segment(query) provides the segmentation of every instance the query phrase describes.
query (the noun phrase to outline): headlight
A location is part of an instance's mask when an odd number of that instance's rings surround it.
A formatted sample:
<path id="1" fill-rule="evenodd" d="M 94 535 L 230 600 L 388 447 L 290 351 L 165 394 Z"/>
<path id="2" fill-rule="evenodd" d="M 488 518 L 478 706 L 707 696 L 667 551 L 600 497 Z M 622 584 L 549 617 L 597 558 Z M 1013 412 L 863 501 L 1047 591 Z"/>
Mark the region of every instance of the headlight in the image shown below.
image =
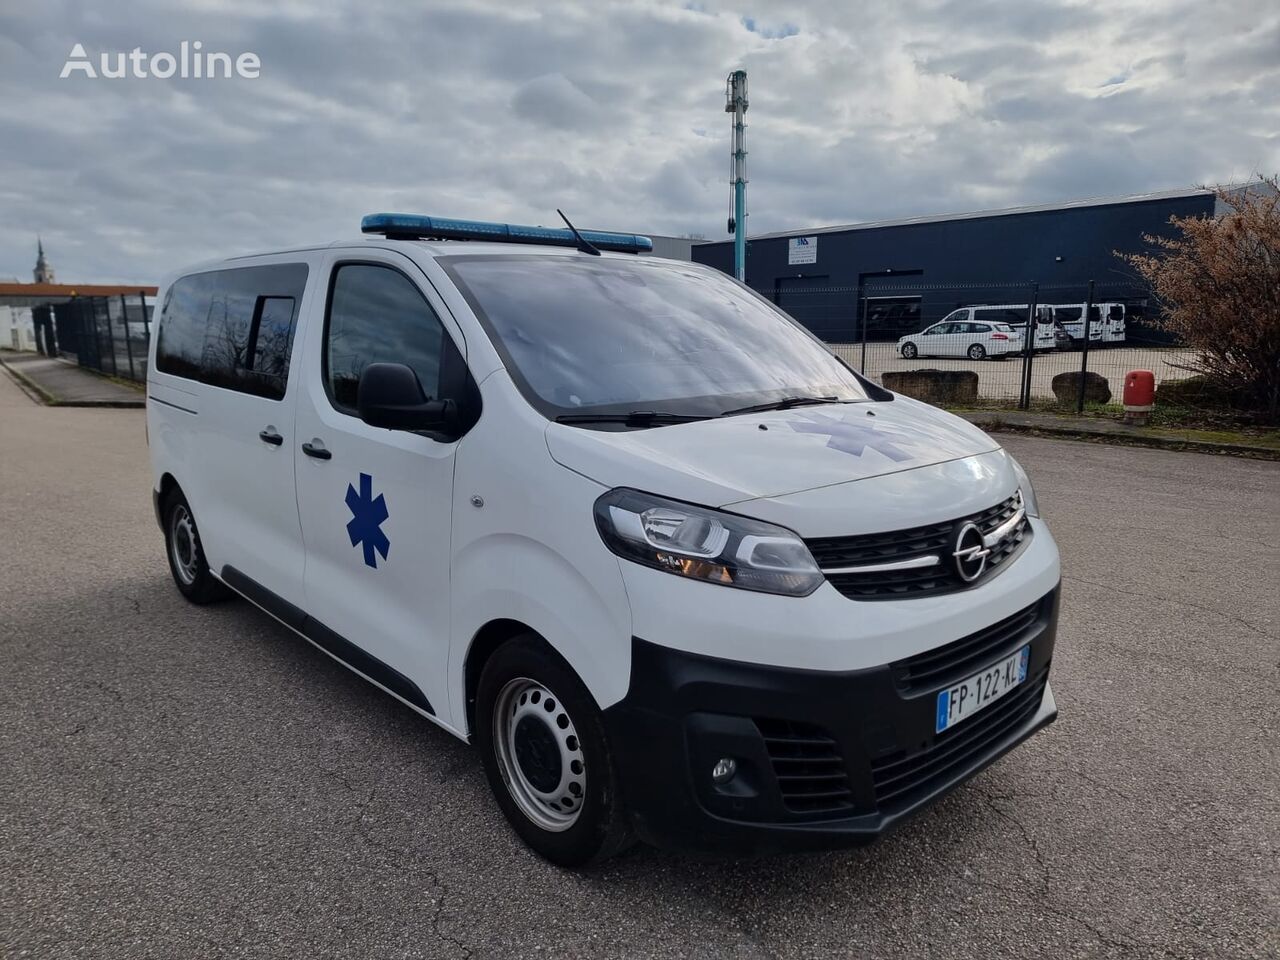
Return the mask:
<path id="1" fill-rule="evenodd" d="M 807 596 L 821 584 L 824 578 L 804 543 L 792 531 L 767 523 L 619 487 L 601 496 L 595 503 L 595 522 L 606 545 L 620 557 L 680 576 L 748 590 L 791 596 Z"/>
<path id="2" fill-rule="evenodd" d="M 1040 513 L 1035 492 L 1029 477 L 1017 460 L 1006 452 L 1006 455 L 1016 474 L 1022 495 L 1023 503 L 1026 512 L 1030 517 L 1040 518 Z"/>

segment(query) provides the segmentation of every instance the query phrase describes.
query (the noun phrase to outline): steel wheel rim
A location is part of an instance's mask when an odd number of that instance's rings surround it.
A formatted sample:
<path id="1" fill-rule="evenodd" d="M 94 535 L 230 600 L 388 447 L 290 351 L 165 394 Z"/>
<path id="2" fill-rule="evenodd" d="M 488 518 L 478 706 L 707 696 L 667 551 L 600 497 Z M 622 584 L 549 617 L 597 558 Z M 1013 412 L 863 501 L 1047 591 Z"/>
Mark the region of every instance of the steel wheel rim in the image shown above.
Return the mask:
<path id="1" fill-rule="evenodd" d="M 186 585 L 194 583 L 197 574 L 198 558 L 196 535 L 193 521 L 189 512 L 185 506 L 179 505 L 173 510 L 170 532 L 170 552 L 174 567 L 181 581 Z"/>
<path id="2" fill-rule="evenodd" d="M 527 678 L 515 678 L 506 683 L 498 695 L 493 715 L 493 738 L 498 765 L 512 798 L 523 814 L 539 827 L 550 832 L 562 832 L 573 826 L 579 819 L 586 792 L 586 768 L 580 740 L 572 719 L 558 697 L 543 684 Z"/>

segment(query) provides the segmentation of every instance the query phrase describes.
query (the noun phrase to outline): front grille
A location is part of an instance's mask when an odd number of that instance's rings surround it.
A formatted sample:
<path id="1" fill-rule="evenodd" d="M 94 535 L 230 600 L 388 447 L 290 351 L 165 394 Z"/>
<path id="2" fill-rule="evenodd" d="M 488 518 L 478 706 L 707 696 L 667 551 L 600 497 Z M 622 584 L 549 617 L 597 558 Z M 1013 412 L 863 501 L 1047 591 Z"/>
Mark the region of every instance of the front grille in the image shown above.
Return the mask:
<path id="1" fill-rule="evenodd" d="M 905 695 L 944 688 L 974 673 L 985 664 L 990 664 L 1009 654 L 1027 642 L 1043 616 L 1048 616 L 1055 598 L 1051 593 L 1035 603 L 981 630 L 946 645 L 891 664 L 896 686 Z"/>
<path id="2" fill-rule="evenodd" d="M 931 746 L 910 755 L 899 753 L 872 763 L 872 778 L 877 805 L 882 813 L 890 813 L 909 804 L 917 793 L 930 792 L 957 771 L 968 769 L 997 742 L 1029 720 L 1040 706 L 1047 682 L 1048 668 L 1047 663 L 1034 677 L 975 716 L 938 735 Z"/>
<path id="3" fill-rule="evenodd" d="M 756 718 L 755 723 L 765 743 L 784 804 L 789 811 L 813 816 L 832 815 L 848 812 L 853 806 L 852 794 L 844 761 L 836 741 L 827 731 L 813 724 L 772 719 Z"/>
<path id="4" fill-rule="evenodd" d="M 960 577 L 950 556 L 956 531 L 967 522 L 973 522 L 987 535 L 1015 514 L 1020 504 L 1020 495 L 1016 494 L 986 510 L 950 521 L 903 530 L 846 537 L 811 539 L 805 541 L 818 565 L 824 571 L 836 568 L 900 562 L 930 556 L 938 556 L 938 563 L 922 567 L 887 571 L 826 574 L 828 581 L 847 598 L 863 600 L 893 599 L 934 595 L 957 591 L 985 581 L 1031 539 L 1031 527 L 1025 519 L 1012 534 L 991 549 L 983 574 L 976 581 L 966 582 Z"/>

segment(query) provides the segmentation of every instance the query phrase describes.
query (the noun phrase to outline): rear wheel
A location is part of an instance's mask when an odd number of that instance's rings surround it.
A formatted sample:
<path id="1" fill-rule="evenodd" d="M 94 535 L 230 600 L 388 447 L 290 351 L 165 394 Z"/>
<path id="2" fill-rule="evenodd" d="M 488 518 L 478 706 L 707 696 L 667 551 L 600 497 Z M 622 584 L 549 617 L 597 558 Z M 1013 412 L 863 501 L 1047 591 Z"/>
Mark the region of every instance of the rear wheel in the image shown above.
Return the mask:
<path id="1" fill-rule="evenodd" d="M 493 654 L 483 669 L 477 693 L 475 736 L 494 797 L 516 833 L 540 855 L 559 865 L 573 867 L 608 858 L 632 843 L 599 709 L 584 686 L 563 661 L 533 634 L 512 639 Z"/>
<path id="2" fill-rule="evenodd" d="M 214 577 L 207 563 L 191 508 L 181 490 L 175 487 L 165 499 L 163 513 L 167 555 L 173 579 L 180 592 L 190 601 L 197 604 L 207 604 L 227 597 L 230 591 Z"/>
<path id="3" fill-rule="evenodd" d="M 980 344 L 975 343 L 969 347 L 967 354 L 969 358 L 975 361 L 985 359 L 987 353 L 984 347 Z"/>
<path id="4" fill-rule="evenodd" d="M 918 353 L 917 347 L 912 343 L 906 343 L 901 348 L 901 354 L 904 359 L 913 359 L 917 357 Z"/>

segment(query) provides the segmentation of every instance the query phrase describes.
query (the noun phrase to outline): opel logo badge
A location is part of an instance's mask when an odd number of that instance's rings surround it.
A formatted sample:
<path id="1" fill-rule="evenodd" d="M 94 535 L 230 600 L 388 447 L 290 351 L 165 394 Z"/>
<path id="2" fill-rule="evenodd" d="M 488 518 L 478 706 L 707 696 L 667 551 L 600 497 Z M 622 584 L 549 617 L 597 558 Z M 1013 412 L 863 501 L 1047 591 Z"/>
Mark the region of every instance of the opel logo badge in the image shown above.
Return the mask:
<path id="1" fill-rule="evenodd" d="M 952 555 L 957 573 L 965 583 L 971 583 L 977 580 L 984 572 L 990 550 L 986 547 L 981 529 L 974 522 L 967 522 L 960 527 L 953 542 Z"/>

